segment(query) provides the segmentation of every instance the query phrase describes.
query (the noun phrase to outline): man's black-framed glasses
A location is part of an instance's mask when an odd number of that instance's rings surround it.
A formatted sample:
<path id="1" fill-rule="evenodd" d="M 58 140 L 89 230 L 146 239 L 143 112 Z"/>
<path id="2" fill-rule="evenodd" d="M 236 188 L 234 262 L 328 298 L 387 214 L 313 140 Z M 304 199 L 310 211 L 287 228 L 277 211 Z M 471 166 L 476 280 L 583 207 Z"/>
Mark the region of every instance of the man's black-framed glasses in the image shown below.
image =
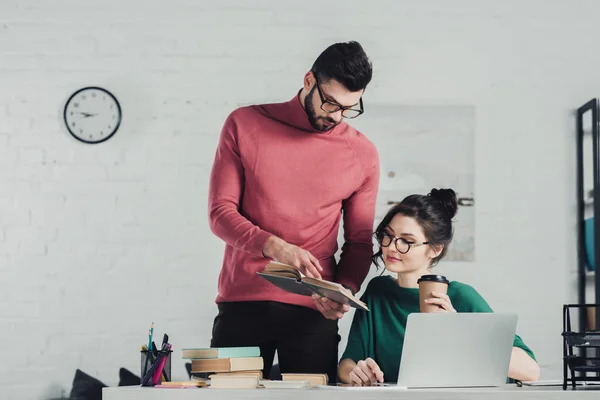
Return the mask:
<path id="1" fill-rule="evenodd" d="M 364 109 L 362 97 L 360 99 L 358 104 L 359 108 L 357 108 L 357 105 L 351 106 L 343 106 L 334 102 L 329 101 L 325 98 L 320 86 L 316 73 L 313 73 L 315 80 L 318 93 L 322 102 L 320 108 L 324 111 L 328 113 L 333 113 L 342 110 L 342 115 L 344 118 L 351 119 L 355 118 L 364 113 Z"/>
<path id="2" fill-rule="evenodd" d="M 386 247 L 390 246 L 392 242 L 396 242 L 395 243 L 396 250 L 402 254 L 406 254 L 410 249 L 411 247 L 415 247 L 428 244 L 430 243 L 428 241 L 419 243 L 410 242 L 403 238 L 395 237 L 389 233 L 385 231 L 381 233 L 375 233 L 375 237 L 378 242 L 382 247 Z"/>

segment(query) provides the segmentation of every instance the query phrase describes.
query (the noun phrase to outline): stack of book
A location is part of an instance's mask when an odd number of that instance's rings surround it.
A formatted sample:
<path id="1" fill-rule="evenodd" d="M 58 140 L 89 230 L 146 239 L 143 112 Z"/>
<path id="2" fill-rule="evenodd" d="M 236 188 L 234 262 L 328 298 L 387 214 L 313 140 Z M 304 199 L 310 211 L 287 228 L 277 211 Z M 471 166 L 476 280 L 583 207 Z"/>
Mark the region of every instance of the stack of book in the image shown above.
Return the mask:
<path id="1" fill-rule="evenodd" d="M 196 374 L 207 373 L 210 380 L 210 388 L 258 388 L 262 377 L 262 370 L 264 366 L 263 359 L 260 355 L 260 347 L 223 347 L 221 348 L 188 348 L 182 349 L 182 358 L 191 360 L 191 373 Z"/>

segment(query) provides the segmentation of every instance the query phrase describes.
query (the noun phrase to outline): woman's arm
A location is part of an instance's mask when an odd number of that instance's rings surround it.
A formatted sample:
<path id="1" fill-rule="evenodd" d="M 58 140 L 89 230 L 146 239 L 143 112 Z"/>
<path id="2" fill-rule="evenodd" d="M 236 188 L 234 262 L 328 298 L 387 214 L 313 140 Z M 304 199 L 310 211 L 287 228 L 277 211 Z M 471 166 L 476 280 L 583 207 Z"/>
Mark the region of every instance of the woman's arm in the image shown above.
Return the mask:
<path id="1" fill-rule="evenodd" d="M 370 281 L 364 293 L 360 299 L 368 305 L 371 311 L 367 312 L 361 309 L 357 309 L 354 314 L 347 341 L 346 348 L 340 358 L 341 360 L 338 366 L 338 376 L 341 381 L 345 383 L 351 383 L 353 378 L 352 370 L 359 364 L 353 360 L 364 360 L 369 358 L 369 356 L 373 351 L 369 350 L 372 346 L 372 317 L 373 313 L 377 312 L 376 308 L 373 308 L 370 300 L 371 289 L 376 279 Z"/>
<path id="2" fill-rule="evenodd" d="M 509 367 L 508 376 L 510 378 L 523 381 L 535 381 L 539 379 L 540 373 L 540 369 L 535 359 L 527 353 L 527 350 L 531 351 L 519 336 L 515 334 Z M 454 283 L 454 291 L 457 292 L 452 301 L 458 300 L 456 309 L 460 312 L 494 312 L 491 308 L 479 293 L 475 289 L 468 285 L 459 283 Z"/>
<path id="3" fill-rule="evenodd" d="M 538 363 L 534 360 L 522 349 L 518 347 L 513 347 L 509 367 L 508 376 L 513 379 L 523 381 L 537 381 L 540 376 L 540 369 Z"/>

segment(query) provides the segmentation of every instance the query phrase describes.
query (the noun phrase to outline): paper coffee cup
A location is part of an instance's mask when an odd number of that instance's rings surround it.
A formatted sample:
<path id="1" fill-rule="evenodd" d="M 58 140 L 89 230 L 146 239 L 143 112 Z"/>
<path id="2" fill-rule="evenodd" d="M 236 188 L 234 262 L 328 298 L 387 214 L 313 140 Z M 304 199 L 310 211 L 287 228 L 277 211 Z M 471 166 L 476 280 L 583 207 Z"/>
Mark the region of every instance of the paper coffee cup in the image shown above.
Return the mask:
<path id="1" fill-rule="evenodd" d="M 425 313 L 438 312 L 440 308 L 437 304 L 425 304 L 425 300 L 433 297 L 431 293 L 434 292 L 442 293 L 446 294 L 448 289 L 449 281 L 445 276 L 439 275 L 424 275 L 419 278 L 417 282 L 419 287 L 420 312 Z"/>

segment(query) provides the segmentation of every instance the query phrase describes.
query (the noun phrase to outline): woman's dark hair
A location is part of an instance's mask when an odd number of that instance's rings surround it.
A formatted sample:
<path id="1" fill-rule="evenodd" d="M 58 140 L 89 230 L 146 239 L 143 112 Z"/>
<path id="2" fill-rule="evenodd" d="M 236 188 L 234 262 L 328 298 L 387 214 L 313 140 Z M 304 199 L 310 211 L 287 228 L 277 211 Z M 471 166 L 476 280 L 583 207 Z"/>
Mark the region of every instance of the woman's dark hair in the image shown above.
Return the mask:
<path id="1" fill-rule="evenodd" d="M 422 228 L 426 238 L 430 245 L 435 246 L 443 245 L 443 249 L 437 257 L 432 260 L 432 266 L 436 265 L 446 254 L 453 235 L 452 219 L 456 214 L 458 207 L 458 202 L 456 194 L 453 189 L 434 189 L 427 195 L 422 195 L 416 194 L 410 195 L 391 208 L 383 219 L 376 228 L 375 235 L 380 244 L 385 229 L 390 223 L 393 218 L 398 214 L 408 217 L 414 218 Z M 373 255 L 373 261 L 378 269 L 379 267 L 379 260 L 383 259 L 381 245 L 378 252 Z"/>
<path id="2" fill-rule="evenodd" d="M 330 80 L 334 80 L 340 83 L 347 89 L 352 92 L 356 92 L 365 89 L 372 79 L 372 65 L 361 45 L 355 41 L 332 44 L 322 52 L 315 61 L 311 69 L 321 83 L 325 83 Z"/>

